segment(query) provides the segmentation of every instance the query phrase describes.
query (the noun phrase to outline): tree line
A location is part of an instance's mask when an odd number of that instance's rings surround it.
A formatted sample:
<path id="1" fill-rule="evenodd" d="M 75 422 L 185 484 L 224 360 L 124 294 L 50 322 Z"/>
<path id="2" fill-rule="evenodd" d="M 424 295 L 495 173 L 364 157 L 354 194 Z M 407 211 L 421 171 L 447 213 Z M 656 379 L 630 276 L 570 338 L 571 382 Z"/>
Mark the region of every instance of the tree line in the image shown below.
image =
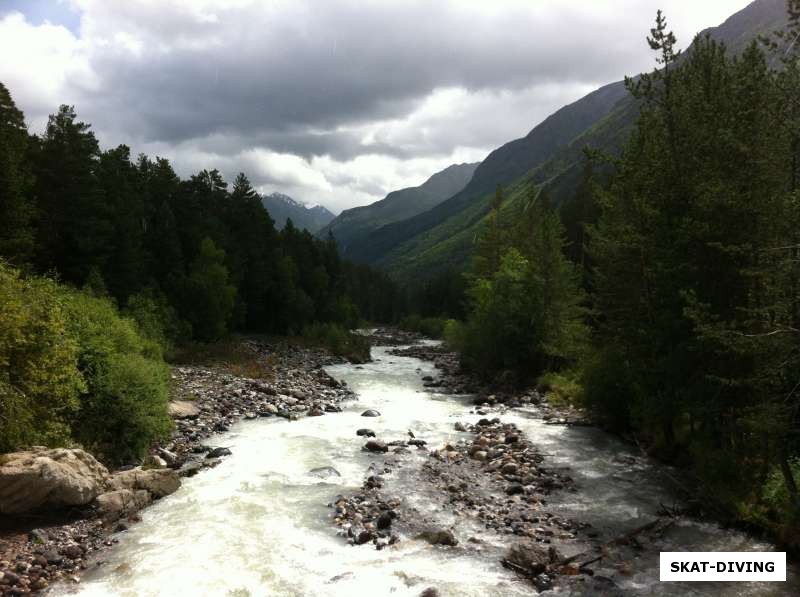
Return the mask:
<path id="1" fill-rule="evenodd" d="M 336 322 L 351 327 L 361 317 L 372 320 L 393 320 L 401 304 L 394 287 L 385 274 L 341 260 L 333 240 L 318 240 L 289 223 L 279 232 L 244 173 L 238 175 L 230 188 L 217 170 L 204 170 L 182 181 L 165 158 L 132 157 L 129 148 L 123 145 L 103 152 L 89 125 L 79 120 L 73 107 L 63 106 L 50 117 L 43 135 L 28 135 L 23 114 L 14 104 L 8 90 L 0 82 L 0 257 L 28 272 L 53 273 L 63 282 L 106 292 L 123 308 L 146 298 L 171 316 L 173 330 L 186 337 L 209 341 L 217 339 L 231 329 L 282 333 L 298 331 L 311 322 Z"/>
<path id="2" fill-rule="evenodd" d="M 647 40 L 658 55 L 656 70 L 626 83 L 641 108 L 638 122 L 620 158 L 588 153 L 586 176 L 572 200 L 557 210 L 548 205 L 545 192 L 533 189 L 529 200 L 513 208 L 513 217 L 501 218 L 503 195 L 500 190 L 467 274 L 467 315 L 462 323 L 450 322 L 444 333 L 461 350 L 464 364 L 488 378 L 513 383 L 534 380 L 588 407 L 609 427 L 632 436 L 650 451 L 694 471 L 701 503 L 731 519 L 765 528 L 790 545 L 800 546 L 800 192 L 800 53 L 795 42 L 800 34 L 800 1 L 790 0 L 789 29 L 752 45 L 738 57 L 708 36 L 697 37 L 688 52 L 681 54 L 661 12 Z M 610 179 L 592 175 L 594 170 L 610 170 Z"/>
<path id="3" fill-rule="evenodd" d="M 89 125 L 79 120 L 73 106 L 60 106 L 41 135 L 31 135 L 7 88 L 0 82 L 0 452 L 36 444 L 61 445 L 78 442 L 108 462 L 132 462 L 171 428 L 166 411 L 168 377 L 163 357 L 181 343 L 217 341 L 233 330 L 282 334 L 307 332 L 309 338 L 337 343 L 334 349 L 350 350 L 349 330 L 363 321 L 394 321 L 405 300 L 386 274 L 341 260 L 333 239 L 319 240 L 288 222 L 279 232 L 244 173 L 238 175 L 230 188 L 217 170 L 205 170 L 181 180 L 166 158 L 132 157 L 127 145 L 103 151 Z"/>

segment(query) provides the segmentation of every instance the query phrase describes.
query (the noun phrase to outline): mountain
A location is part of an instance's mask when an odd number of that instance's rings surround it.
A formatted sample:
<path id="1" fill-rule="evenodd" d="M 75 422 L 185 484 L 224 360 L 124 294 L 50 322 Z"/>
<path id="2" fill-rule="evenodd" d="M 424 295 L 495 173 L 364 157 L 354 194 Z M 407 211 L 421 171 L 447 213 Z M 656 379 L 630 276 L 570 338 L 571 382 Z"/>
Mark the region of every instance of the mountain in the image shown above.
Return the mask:
<path id="1" fill-rule="evenodd" d="M 286 195 L 277 192 L 262 197 L 262 203 L 274 221 L 277 228 L 282 229 L 285 225 L 287 219 L 291 219 L 295 227 L 308 230 L 312 234 L 324 227 L 335 218 L 334 214 L 324 207 L 320 205 L 308 207 Z"/>
<path id="2" fill-rule="evenodd" d="M 389 193 L 385 198 L 369 205 L 345 210 L 331 222 L 317 233 L 321 238 L 330 232 L 334 235 L 343 254 L 350 257 L 349 247 L 353 244 L 357 246 L 373 231 L 383 226 L 406 219 L 427 211 L 464 188 L 473 176 L 478 163 L 466 163 L 452 165 L 430 177 L 426 182 L 419 186 L 406 188 Z"/>
<path id="3" fill-rule="evenodd" d="M 583 149 L 587 146 L 614 154 L 621 150 L 637 118 L 639 108 L 625 90 L 624 82 L 620 81 L 602 87 L 551 115 L 522 138 L 508 143 L 492 152 L 478 167 L 469 183 L 458 193 L 429 210 L 405 220 L 382 226 L 348 247 L 351 258 L 379 265 L 401 279 L 415 279 L 449 267 L 462 267 L 469 255 L 480 223 L 488 212 L 490 199 L 497 185 L 504 185 L 511 200 L 506 202 L 511 205 L 533 185 L 544 186 L 554 203 L 561 203 L 573 197 L 583 166 Z M 786 20 L 785 0 L 756 0 L 718 26 L 702 31 L 725 43 L 737 53 L 759 35 L 780 27 Z"/>

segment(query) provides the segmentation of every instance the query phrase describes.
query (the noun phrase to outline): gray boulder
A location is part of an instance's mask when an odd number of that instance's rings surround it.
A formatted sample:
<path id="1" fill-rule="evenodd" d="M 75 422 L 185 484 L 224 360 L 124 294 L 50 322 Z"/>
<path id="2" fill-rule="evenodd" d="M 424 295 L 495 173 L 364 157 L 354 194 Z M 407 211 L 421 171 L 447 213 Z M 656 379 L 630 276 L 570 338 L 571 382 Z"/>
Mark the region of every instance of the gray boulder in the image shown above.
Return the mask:
<path id="1" fill-rule="evenodd" d="M 110 519 L 114 519 L 134 513 L 141 509 L 150 503 L 151 497 L 147 491 L 143 490 L 120 489 L 99 495 L 95 500 L 99 513 L 106 518 Z"/>
<path id="2" fill-rule="evenodd" d="M 154 469 L 144 470 L 138 467 L 133 469 L 117 473 L 112 476 L 109 486 L 113 490 L 144 490 L 148 492 L 154 497 L 163 497 L 174 492 L 180 487 L 181 483 L 178 472 L 172 469 Z"/>
<path id="3" fill-rule="evenodd" d="M 83 450 L 77 449 L 57 449 L 35 448 L 30 451 L 11 453 L 0 456 L 0 514 L 16 514 L 47 507 L 78 506 L 88 504 L 98 495 L 104 491 L 109 477 L 108 470 L 92 456 Z"/>

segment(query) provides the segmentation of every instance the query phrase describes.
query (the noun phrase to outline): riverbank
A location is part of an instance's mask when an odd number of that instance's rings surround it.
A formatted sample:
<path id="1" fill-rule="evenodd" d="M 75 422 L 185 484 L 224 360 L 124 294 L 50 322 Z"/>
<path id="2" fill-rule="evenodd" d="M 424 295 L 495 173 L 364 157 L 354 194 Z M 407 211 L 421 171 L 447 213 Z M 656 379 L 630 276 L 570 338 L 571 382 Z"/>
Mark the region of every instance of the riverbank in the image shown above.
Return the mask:
<path id="1" fill-rule="evenodd" d="M 152 466 L 171 468 L 185 478 L 219 464 L 221 458 L 230 453 L 225 446 L 210 445 L 207 441 L 212 435 L 225 431 L 241 419 L 277 417 L 293 420 L 305 416 L 323 416 L 340 410 L 339 403 L 353 396 L 345 386 L 325 373 L 323 367 L 343 361 L 322 350 L 295 346 L 283 341 L 243 340 L 241 348 L 269 366 L 256 378 L 234 374 L 224 363 L 208 366 L 193 364 L 173 367 L 173 401 L 169 406 L 176 426 L 169 439 L 152 449 L 148 459 Z M 21 595 L 38 592 L 57 582 L 77 582 L 92 560 L 97 560 L 101 553 L 119 540 L 113 534 L 125 530 L 140 519 L 136 508 L 130 508 L 119 517 L 108 518 L 95 502 L 84 507 L 0 517 L 0 595 Z"/>
<path id="2" fill-rule="evenodd" d="M 369 544 L 380 550 L 405 540 L 423 540 L 443 548 L 475 550 L 477 557 L 494 557 L 541 592 L 566 583 L 578 591 L 606 591 L 617 587 L 610 577 L 596 574 L 585 554 L 592 554 L 603 546 L 589 523 L 564 517 L 548 509 L 549 494 L 557 490 L 574 491 L 574 483 L 568 473 L 552 468 L 537 447 L 518 427 L 495 416 L 517 407 L 537 406 L 545 419 L 560 423 L 587 424 L 585 416 L 575 409 L 551 407 L 537 390 L 518 393 L 502 392 L 479 382 L 461 370 L 457 355 L 439 344 L 419 343 L 420 335 L 380 328 L 373 335 L 376 343 L 394 347 L 388 354 L 415 358 L 433 363 L 439 375 L 422 377 L 425 390 L 444 395 L 472 395 L 472 407 L 465 405 L 463 420 L 455 422 L 453 429 L 464 436 L 440 446 L 429 445 L 424 438 L 394 438 L 377 438 L 365 440 L 364 449 L 376 453 L 391 453 L 369 471 L 360 491 L 334 501 L 334 521 L 343 536 L 353 545 Z M 410 485 L 433 500 L 437 507 L 420 510 L 414 500 L 397 492 L 396 487 Z M 624 573 L 631 567 L 629 553 L 607 553 L 607 565 Z M 641 532 L 658 533 L 663 525 L 658 523 Z M 373 435 L 372 430 L 362 428 L 365 437 Z M 395 476 L 402 476 L 402 482 L 392 482 Z M 420 459 L 414 452 L 426 454 Z"/>
<path id="3" fill-rule="evenodd" d="M 454 427 L 465 437 L 439 445 L 427 443 L 424 435 L 414 440 L 378 437 L 364 446 L 377 455 L 388 452 L 383 461 L 375 461 L 361 490 L 334 501 L 334 522 L 350 543 L 383 549 L 405 541 L 423 539 L 442 549 L 468 550 L 483 558 L 496 558 L 539 591 L 558 586 L 575 592 L 631 592 L 631 586 L 654 586 L 658 579 L 658 552 L 665 550 L 700 549 L 725 550 L 725 538 L 738 547 L 749 544 L 745 536 L 684 515 L 673 494 L 662 485 L 666 468 L 622 449 L 593 474 L 582 473 L 580 484 L 574 481 L 568 462 L 566 467 L 545 450 L 531 430 L 545 428 L 556 430 L 585 429 L 588 438 L 603 432 L 593 426 L 584 412 L 567 406 L 554 406 L 538 391 L 507 392 L 482 384 L 460 370 L 457 355 L 436 344 L 424 343 L 391 349 L 388 354 L 415 358 L 435 364 L 437 374 L 422 377 L 425 389 L 436 395 L 470 395 L 471 408 L 465 405 L 462 419 Z M 606 474 L 612 484 L 619 485 L 638 476 L 638 471 L 651 471 L 653 487 L 632 500 L 630 516 L 618 511 L 617 488 L 602 488 Z M 410 485 L 437 505 L 433 508 L 418 509 L 416 501 L 400 491 Z M 377 331 L 382 343 L 397 347 L 418 338 L 404 332 L 392 343 L 390 330 Z M 598 482 L 596 502 L 585 495 Z M 775 548 L 752 541 L 754 548 L 771 549 Z M 597 515 L 599 510 L 611 511 L 609 518 Z"/>

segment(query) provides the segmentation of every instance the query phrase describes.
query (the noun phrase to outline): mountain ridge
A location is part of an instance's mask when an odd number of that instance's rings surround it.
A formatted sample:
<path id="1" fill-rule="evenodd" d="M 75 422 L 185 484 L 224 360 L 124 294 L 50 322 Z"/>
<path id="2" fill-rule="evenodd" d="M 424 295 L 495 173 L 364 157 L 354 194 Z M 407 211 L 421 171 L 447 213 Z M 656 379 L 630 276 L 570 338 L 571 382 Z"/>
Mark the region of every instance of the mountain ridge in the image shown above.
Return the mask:
<path id="1" fill-rule="evenodd" d="M 291 219 L 293 224 L 296 228 L 308 230 L 313 235 L 337 216 L 321 205 L 308 206 L 283 193 L 275 192 L 270 194 L 262 196 L 261 201 L 274 221 L 276 228 L 281 229 L 285 226 L 287 219 Z"/>
<path id="2" fill-rule="evenodd" d="M 381 266 L 397 278 L 410 279 L 428 275 L 447 267 L 461 267 L 468 256 L 476 224 L 488 213 L 491 196 L 498 184 L 515 187 L 514 194 L 520 193 L 520 186 L 535 184 L 546 188 L 554 203 L 560 204 L 570 199 L 578 185 L 584 161 L 583 150 L 586 145 L 615 155 L 620 151 L 635 123 L 639 108 L 628 93 L 622 80 L 603 86 L 580 99 L 558 110 L 535 127 L 524 137 L 507 143 L 490 153 L 477 169 L 470 183 L 460 192 L 428 211 L 408 219 L 373 230 L 358 246 L 351 247 L 352 254 L 368 263 Z M 701 31 L 723 42 L 735 53 L 741 52 L 756 37 L 781 25 L 786 19 L 784 0 L 757 0 L 724 21 L 721 25 Z"/>

